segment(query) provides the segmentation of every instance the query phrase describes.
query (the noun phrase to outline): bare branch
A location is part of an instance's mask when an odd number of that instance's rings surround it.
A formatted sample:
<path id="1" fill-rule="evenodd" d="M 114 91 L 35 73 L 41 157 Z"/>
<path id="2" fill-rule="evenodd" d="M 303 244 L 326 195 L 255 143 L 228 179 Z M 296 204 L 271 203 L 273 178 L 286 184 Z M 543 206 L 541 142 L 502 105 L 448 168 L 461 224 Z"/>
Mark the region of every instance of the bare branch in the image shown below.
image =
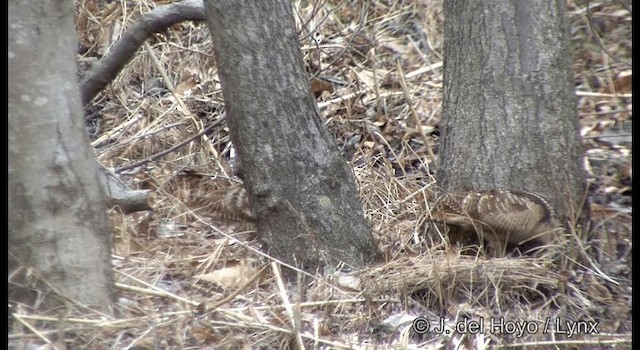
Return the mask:
<path id="1" fill-rule="evenodd" d="M 109 204 L 112 205 L 119 206 L 125 214 L 133 213 L 133 212 L 150 210 L 152 209 L 147 202 L 148 198 L 149 190 L 133 190 L 128 185 L 123 182 L 111 171 L 98 162 L 98 178 L 109 198 Z"/>
<path id="2" fill-rule="evenodd" d="M 137 19 L 135 24 L 129 29 L 122 36 L 106 55 L 96 64 L 81 83 L 82 103 L 86 105 L 108 84 L 115 78 L 120 71 L 132 58 L 141 45 L 153 34 L 161 31 L 177 23 L 188 20 L 199 21 L 207 20 L 202 0 L 186 0 L 157 8 Z"/>
<path id="3" fill-rule="evenodd" d="M 226 114 L 222 114 L 217 120 L 197 134 L 178 144 L 166 150 L 153 155 L 140 161 L 115 169 L 115 173 L 120 173 L 126 170 L 132 169 L 141 166 L 145 164 L 161 157 L 177 150 L 201 136 L 205 134 L 223 122 L 226 118 Z"/>

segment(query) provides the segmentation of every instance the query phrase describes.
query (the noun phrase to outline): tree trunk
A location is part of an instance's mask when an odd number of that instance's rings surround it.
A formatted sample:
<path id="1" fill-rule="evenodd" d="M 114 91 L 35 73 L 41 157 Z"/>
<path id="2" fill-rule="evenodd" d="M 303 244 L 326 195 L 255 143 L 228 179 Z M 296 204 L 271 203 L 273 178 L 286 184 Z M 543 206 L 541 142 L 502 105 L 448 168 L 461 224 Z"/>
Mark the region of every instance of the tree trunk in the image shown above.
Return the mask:
<path id="1" fill-rule="evenodd" d="M 574 216 L 579 212 L 585 198 L 585 179 L 572 72 L 564 1 L 501 1 L 498 7 L 494 1 L 466 1 L 448 0 L 444 2 L 445 24 L 445 44 L 443 118 L 441 129 L 442 140 L 438 178 L 441 186 L 445 191 L 482 190 L 492 188 L 509 188 L 538 193 L 548 201 L 561 219 Z"/>
<path id="2" fill-rule="evenodd" d="M 231 137 L 241 161 L 242 176 L 248 191 L 253 214 L 256 218 L 258 234 L 268 247 L 270 254 L 290 264 L 310 270 L 341 261 L 353 266 L 362 266 L 374 260 L 378 253 L 368 223 L 364 216 L 352 173 L 319 115 L 304 68 L 290 2 L 286 0 L 260 2 L 243 2 L 207 1 L 208 22 L 212 35 L 216 60 L 228 117 Z"/>
<path id="3" fill-rule="evenodd" d="M 112 294 L 112 274 L 110 260 L 110 232 L 107 226 L 105 197 L 97 178 L 97 168 L 84 126 L 76 69 L 77 38 L 74 26 L 74 5 L 72 1 L 35 0 L 11 0 L 9 4 L 9 130 L 9 269 L 10 273 L 21 267 L 35 268 L 39 275 L 68 297 L 81 303 L 104 307 L 109 304 Z M 12 295 L 17 298 L 25 296 L 15 284 L 11 284 Z"/>

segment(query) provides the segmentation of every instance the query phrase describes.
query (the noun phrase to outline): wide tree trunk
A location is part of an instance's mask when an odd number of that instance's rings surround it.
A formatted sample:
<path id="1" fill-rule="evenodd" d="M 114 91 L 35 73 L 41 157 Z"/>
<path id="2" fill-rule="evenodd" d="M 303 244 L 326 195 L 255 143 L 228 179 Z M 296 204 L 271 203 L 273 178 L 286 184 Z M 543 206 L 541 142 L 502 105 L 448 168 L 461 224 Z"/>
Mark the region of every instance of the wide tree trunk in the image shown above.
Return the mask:
<path id="1" fill-rule="evenodd" d="M 112 295 L 112 273 L 110 261 L 110 232 L 107 225 L 105 196 L 97 178 L 97 168 L 84 126 L 76 66 L 77 39 L 74 24 L 74 1 L 34 0 L 11 0 L 9 4 L 9 114 L 8 118 L 9 156 L 9 273 L 21 267 L 34 268 L 40 276 L 66 296 L 81 303 L 106 307 L 110 303 Z M 21 289 L 10 283 L 12 297 L 23 299 L 28 288 Z"/>
<path id="2" fill-rule="evenodd" d="M 361 266 L 373 261 L 378 253 L 359 200 L 353 176 L 318 112 L 304 68 L 290 0 L 241 2 L 206 1 L 209 27 L 212 33 L 215 55 L 228 117 L 231 137 L 241 161 L 242 176 L 249 194 L 252 211 L 256 217 L 258 234 L 267 245 L 270 254 L 288 263 L 311 270 L 341 261 L 353 266 Z"/>
<path id="3" fill-rule="evenodd" d="M 564 1 L 528 1 L 508 0 L 498 3 L 486 0 L 474 1 L 445 0 L 444 4 L 445 22 L 445 44 L 443 118 L 441 126 L 442 139 L 438 180 L 445 191 L 481 190 L 495 188 L 511 188 L 540 194 L 549 202 L 561 219 L 574 216 L 581 210 L 585 195 L 585 177 L 583 169 L 583 153 L 579 136 L 578 119 Z"/>

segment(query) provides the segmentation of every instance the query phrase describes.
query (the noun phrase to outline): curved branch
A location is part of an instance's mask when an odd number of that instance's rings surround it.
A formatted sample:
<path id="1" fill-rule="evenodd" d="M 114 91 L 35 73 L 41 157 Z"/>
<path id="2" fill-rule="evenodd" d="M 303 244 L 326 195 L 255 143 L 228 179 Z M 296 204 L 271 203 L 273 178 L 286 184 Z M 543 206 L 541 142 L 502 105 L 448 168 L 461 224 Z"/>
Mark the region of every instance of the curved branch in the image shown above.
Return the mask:
<path id="1" fill-rule="evenodd" d="M 152 34 L 159 32 L 177 23 L 188 20 L 199 21 L 206 21 L 206 12 L 204 8 L 203 0 L 187 0 L 159 7 L 140 17 L 132 27 L 124 33 L 107 54 L 97 62 L 81 83 L 82 103 L 86 106 L 107 84 L 111 83 L 123 67 L 131 60 L 138 49 Z"/>

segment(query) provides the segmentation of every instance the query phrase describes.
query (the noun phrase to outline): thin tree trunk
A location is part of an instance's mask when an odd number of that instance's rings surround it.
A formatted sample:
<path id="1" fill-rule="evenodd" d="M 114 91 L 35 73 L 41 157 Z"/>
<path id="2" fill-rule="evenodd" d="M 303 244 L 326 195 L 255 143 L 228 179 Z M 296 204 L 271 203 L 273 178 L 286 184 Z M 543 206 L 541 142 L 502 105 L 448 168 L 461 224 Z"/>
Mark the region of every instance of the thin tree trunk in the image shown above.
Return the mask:
<path id="1" fill-rule="evenodd" d="M 74 25 L 74 1 L 30 0 L 11 0 L 9 4 L 9 131 L 9 272 L 21 267 L 35 268 L 39 274 L 67 297 L 82 303 L 106 307 L 112 298 L 112 273 L 110 261 L 110 232 L 107 225 L 105 196 L 97 178 L 97 167 L 85 130 L 76 71 L 77 40 Z M 12 295 L 17 297 L 24 291 L 11 284 Z"/>
<path id="2" fill-rule="evenodd" d="M 304 68 L 290 2 L 286 0 L 261 2 L 245 2 L 207 1 L 208 23 L 212 34 L 215 55 L 228 117 L 231 136 L 241 161 L 243 178 L 248 191 L 253 212 L 257 219 L 257 230 L 272 255 L 288 263 L 311 270 L 341 261 L 354 266 L 361 266 L 373 261 L 378 254 L 370 230 L 370 226 L 364 216 L 352 174 L 318 112 Z"/>

